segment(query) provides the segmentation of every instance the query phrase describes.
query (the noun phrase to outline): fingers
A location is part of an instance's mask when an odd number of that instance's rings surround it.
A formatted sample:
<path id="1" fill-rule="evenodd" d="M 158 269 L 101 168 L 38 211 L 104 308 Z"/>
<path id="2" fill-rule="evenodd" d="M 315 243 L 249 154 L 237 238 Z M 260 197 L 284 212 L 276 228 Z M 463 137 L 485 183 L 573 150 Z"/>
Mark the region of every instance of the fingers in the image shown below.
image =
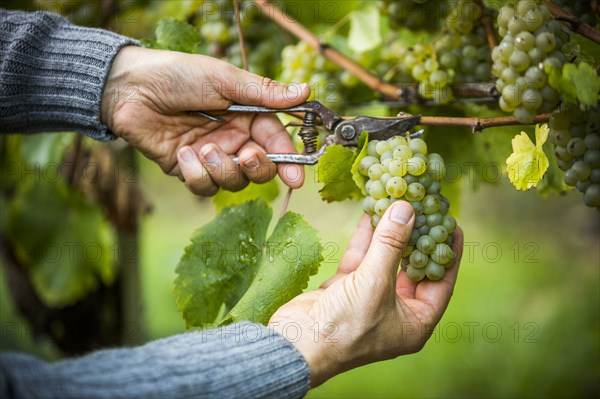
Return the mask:
<path id="1" fill-rule="evenodd" d="M 251 141 L 244 145 L 239 154 L 239 158 L 241 169 L 250 181 L 257 183 L 264 183 L 273 179 L 277 173 L 277 167 L 266 155 L 265 151 L 257 144 Z"/>
<path id="2" fill-rule="evenodd" d="M 177 156 L 182 175 L 185 181 L 186 187 L 193 193 L 197 195 L 210 196 L 216 194 L 219 188 L 211 178 L 208 172 L 201 163 L 197 153 L 189 146 L 185 146 L 179 150 Z"/>
<path id="3" fill-rule="evenodd" d="M 267 153 L 297 153 L 290 136 L 275 116 L 271 115 L 257 115 L 252 124 L 250 129 L 250 133 L 254 141 L 263 147 Z M 302 186 L 304 182 L 304 171 L 302 166 L 291 164 L 277 164 L 277 171 L 283 182 L 290 188 L 298 188 Z"/>
<path id="4" fill-rule="evenodd" d="M 454 237 L 452 247 L 457 255 L 455 263 L 451 268 L 446 270 L 445 274 L 442 280 L 438 281 L 424 281 L 419 283 L 416 287 L 415 298 L 430 305 L 435 312 L 436 322 L 440 318 L 447 306 L 452 295 L 455 284 L 460 263 L 462 257 L 463 243 L 464 239 L 462 230 L 458 226 L 454 233 Z"/>
<path id="5" fill-rule="evenodd" d="M 219 146 L 212 144 L 206 144 L 200 151 L 200 160 L 202 164 L 214 183 L 218 186 L 230 191 L 238 191 L 248 185 L 248 180 L 242 171 L 239 165 L 234 162 L 232 157 L 223 151 Z"/>
<path id="6" fill-rule="evenodd" d="M 359 268 L 361 270 L 372 273 L 378 278 L 384 278 L 395 282 L 398 268 L 401 258 L 402 249 L 410 237 L 414 222 L 414 211 L 412 206 L 408 202 L 402 201 L 397 201 L 391 205 L 381 219 L 373 235 L 371 244 L 364 259 Z"/>
<path id="7" fill-rule="evenodd" d="M 306 101 L 310 94 L 310 89 L 307 83 L 299 84 L 286 85 L 268 78 L 257 75 L 232 66 L 231 68 L 227 68 L 226 75 L 221 78 L 225 90 L 221 91 L 222 96 L 238 104 L 257 105 L 266 107 L 281 108 L 291 107 Z"/>
<path id="8" fill-rule="evenodd" d="M 365 256 L 370 245 L 373 232 L 370 221 L 370 216 L 366 215 L 363 215 L 350 241 L 349 245 L 344 254 L 339 267 L 335 276 L 323 283 L 321 287 L 326 288 L 328 287 L 336 281 L 357 269 Z"/>

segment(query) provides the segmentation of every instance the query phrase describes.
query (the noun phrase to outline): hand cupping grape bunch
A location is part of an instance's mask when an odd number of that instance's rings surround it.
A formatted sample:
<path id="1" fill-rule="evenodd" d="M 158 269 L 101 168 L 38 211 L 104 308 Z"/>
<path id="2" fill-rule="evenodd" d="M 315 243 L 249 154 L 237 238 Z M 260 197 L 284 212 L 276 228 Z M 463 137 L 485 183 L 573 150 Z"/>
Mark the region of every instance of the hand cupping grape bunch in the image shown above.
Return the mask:
<path id="1" fill-rule="evenodd" d="M 554 112 L 550 121 L 550 138 L 555 146 L 555 153 L 559 168 L 565 172 L 564 177 L 565 184 L 576 187 L 583 195 L 583 200 L 586 206 L 600 208 L 600 111 L 596 109 L 587 111 L 583 111 L 575 104 L 563 102 L 558 110 Z"/>
<path id="2" fill-rule="evenodd" d="M 441 183 L 446 171 L 444 161 L 439 154 L 428 154 L 427 144 L 421 139 L 407 140 L 400 136 L 380 141 L 374 140 L 368 143 L 366 156 L 359 161 L 358 171 L 368 179 L 363 189 L 367 194 L 362 203 L 364 212 L 371 215 L 372 226 L 376 226 L 390 204 L 398 200 L 409 201 L 415 210 L 415 224 L 409 241 L 403 252 L 402 266 L 411 280 L 419 281 L 426 277 L 431 280 L 440 280 L 444 275 L 445 269 L 453 266 L 456 256 L 451 247 L 456 221 L 448 212 L 450 206 L 448 199 L 441 195 Z"/>

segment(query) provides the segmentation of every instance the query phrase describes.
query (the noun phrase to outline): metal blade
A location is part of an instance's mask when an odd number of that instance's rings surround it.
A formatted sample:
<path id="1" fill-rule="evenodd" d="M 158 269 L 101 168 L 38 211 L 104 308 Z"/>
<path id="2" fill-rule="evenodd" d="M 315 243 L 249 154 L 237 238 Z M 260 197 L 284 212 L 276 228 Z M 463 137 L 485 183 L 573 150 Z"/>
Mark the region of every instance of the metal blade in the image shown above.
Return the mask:
<path id="1" fill-rule="evenodd" d="M 369 140 L 385 140 L 393 136 L 402 135 L 415 126 L 416 126 L 420 119 L 420 116 L 412 116 L 414 117 L 401 118 L 394 122 L 391 119 L 386 126 L 378 130 L 367 130 L 368 132 Z"/>

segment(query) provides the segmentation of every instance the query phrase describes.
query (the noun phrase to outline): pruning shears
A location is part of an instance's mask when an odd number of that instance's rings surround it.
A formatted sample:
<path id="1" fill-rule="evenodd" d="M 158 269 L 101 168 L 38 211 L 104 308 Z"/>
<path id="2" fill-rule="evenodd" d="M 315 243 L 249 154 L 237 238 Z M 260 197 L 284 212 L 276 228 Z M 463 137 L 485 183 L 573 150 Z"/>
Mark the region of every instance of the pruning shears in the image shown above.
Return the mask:
<path id="1" fill-rule="evenodd" d="M 275 163 L 284 163 L 314 165 L 325 152 L 326 148 L 331 145 L 357 146 L 359 137 L 362 132 L 367 131 L 369 140 L 384 140 L 394 136 L 401 135 L 416 125 L 421 117 L 402 113 L 395 117 L 377 117 L 361 116 L 343 117 L 338 115 L 318 101 L 310 101 L 294 107 L 280 109 L 257 106 L 239 105 L 234 104 L 227 108 L 226 112 L 263 113 L 304 113 L 302 125 L 298 134 L 302 138 L 305 148 L 305 154 L 266 154 Z M 321 120 L 321 126 L 329 133 L 320 149 L 316 148 L 318 135 L 317 118 Z M 200 111 L 191 111 L 192 114 L 205 117 L 213 121 L 224 123 L 225 119 Z M 410 134 L 410 138 L 417 138 L 423 134 L 423 130 Z M 234 161 L 239 162 L 234 157 Z"/>

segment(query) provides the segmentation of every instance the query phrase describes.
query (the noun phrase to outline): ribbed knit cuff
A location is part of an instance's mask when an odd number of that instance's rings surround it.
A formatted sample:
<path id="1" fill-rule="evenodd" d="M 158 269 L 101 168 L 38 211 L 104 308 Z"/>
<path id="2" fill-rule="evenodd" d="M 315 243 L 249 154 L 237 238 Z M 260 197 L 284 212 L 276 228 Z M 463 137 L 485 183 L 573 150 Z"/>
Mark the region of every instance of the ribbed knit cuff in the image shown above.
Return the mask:
<path id="1" fill-rule="evenodd" d="M 0 391 L 0 396 L 10 397 L 71 398 L 179 398 L 301 398 L 307 393 L 310 385 L 310 371 L 302 355 L 280 335 L 259 324 L 244 322 L 221 328 L 183 334 L 155 341 L 136 348 L 99 351 L 80 358 L 51 363 L 45 363 L 31 356 L 19 354 L 0 354 L 0 389 L 4 385 L 5 392 Z M 4 376 L 8 381 L 1 381 Z"/>
<path id="2" fill-rule="evenodd" d="M 7 132 L 77 131 L 99 140 L 107 141 L 116 137 L 100 121 L 100 107 L 103 89 L 113 60 L 121 47 L 128 45 L 138 45 L 137 41 L 103 30 L 73 26 L 62 16 L 44 12 L 27 13 L 23 12 L 0 10 L 0 129 Z"/>

